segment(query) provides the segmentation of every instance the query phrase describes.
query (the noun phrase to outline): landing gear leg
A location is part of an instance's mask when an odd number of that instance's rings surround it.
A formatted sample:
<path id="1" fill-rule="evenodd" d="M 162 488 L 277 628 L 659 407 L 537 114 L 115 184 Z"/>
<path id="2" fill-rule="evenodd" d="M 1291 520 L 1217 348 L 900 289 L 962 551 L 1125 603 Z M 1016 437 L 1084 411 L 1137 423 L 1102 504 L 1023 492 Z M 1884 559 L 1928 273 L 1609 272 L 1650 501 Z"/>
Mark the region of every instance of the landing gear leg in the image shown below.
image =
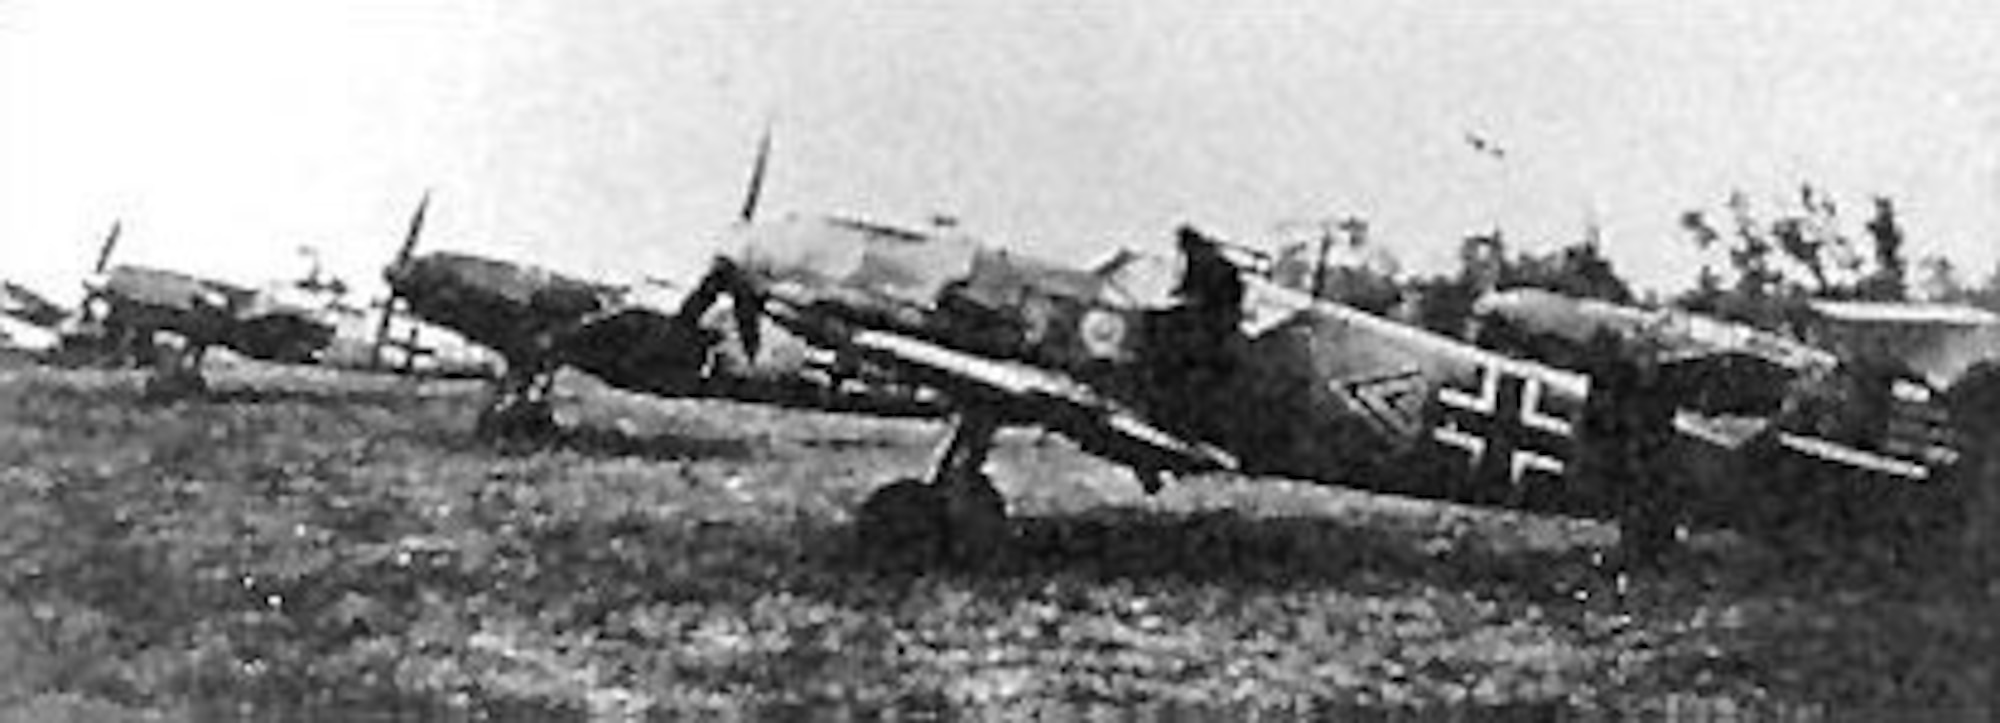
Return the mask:
<path id="1" fill-rule="evenodd" d="M 958 415 L 928 480 L 901 479 L 875 491 L 863 505 L 857 520 L 863 549 L 873 555 L 899 560 L 922 562 L 939 559 L 958 564 L 977 564 L 992 560 L 1004 547 L 1009 535 L 1004 501 L 983 470 L 1001 422 L 997 415 L 985 410 L 969 410 Z"/>

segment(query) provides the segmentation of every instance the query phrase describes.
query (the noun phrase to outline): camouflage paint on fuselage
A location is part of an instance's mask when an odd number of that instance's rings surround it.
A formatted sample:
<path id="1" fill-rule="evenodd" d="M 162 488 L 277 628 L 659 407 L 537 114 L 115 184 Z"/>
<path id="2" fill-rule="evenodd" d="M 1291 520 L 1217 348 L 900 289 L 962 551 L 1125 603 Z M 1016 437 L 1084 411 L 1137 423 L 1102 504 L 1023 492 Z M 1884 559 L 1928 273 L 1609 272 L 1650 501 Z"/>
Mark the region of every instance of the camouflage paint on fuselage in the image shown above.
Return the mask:
<path id="1" fill-rule="evenodd" d="M 854 323 L 899 331 L 975 353 L 1047 364 L 1072 371 L 1128 356 L 1126 332 L 1134 322 L 1129 311 L 1112 303 L 1105 278 L 1091 272 L 984 246 L 971 237 L 954 231 L 924 232 L 833 217 L 792 217 L 743 229 L 732 261 L 772 290 Z"/>
<path id="2" fill-rule="evenodd" d="M 423 320 L 446 327 L 509 358 L 538 353 L 548 340 L 542 337 L 603 311 L 609 307 L 614 288 L 569 277 L 541 268 L 450 252 L 437 252 L 416 257 L 386 271 L 385 277 L 396 294 L 405 300 L 411 313 Z"/>
<path id="3" fill-rule="evenodd" d="M 1588 516 L 1609 514 L 1608 497 L 1581 468 L 1577 432 L 1591 385 L 1588 376 L 1499 355 L 1434 333 L 1253 279 L 1250 304 L 1265 306 L 1245 323 L 1266 328 L 1248 329 L 1237 372 L 1214 393 L 1209 408 L 1221 419 L 1218 442 L 1244 460 L 1246 471 L 1303 478 L 1410 496 Z"/>
<path id="4" fill-rule="evenodd" d="M 500 354 L 511 367 L 540 370 L 568 364 L 620 389 L 661 394 L 692 392 L 705 359 L 709 340 L 698 331 L 685 328 L 665 311 L 624 302 L 622 288 L 578 279 L 542 268 L 449 252 L 438 252 L 416 257 L 388 270 L 385 277 L 415 317 L 451 330 Z"/>

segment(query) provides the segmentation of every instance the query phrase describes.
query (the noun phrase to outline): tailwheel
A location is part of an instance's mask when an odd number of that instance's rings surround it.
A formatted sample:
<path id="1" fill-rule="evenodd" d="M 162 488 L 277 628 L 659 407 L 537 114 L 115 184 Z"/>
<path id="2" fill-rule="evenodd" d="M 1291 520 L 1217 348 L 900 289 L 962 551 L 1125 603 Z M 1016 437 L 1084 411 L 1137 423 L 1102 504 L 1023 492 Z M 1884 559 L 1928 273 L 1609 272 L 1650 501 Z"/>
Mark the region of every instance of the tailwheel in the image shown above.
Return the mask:
<path id="1" fill-rule="evenodd" d="M 982 469 L 1000 424 L 996 415 L 980 411 L 963 413 L 954 420 L 952 432 L 929 479 L 904 478 L 891 483 L 870 494 L 857 515 L 858 536 L 864 552 L 876 560 L 894 565 L 923 565 L 938 562 L 970 567 L 989 563 L 1005 550 L 1010 537 L 1004 499 Z"/>

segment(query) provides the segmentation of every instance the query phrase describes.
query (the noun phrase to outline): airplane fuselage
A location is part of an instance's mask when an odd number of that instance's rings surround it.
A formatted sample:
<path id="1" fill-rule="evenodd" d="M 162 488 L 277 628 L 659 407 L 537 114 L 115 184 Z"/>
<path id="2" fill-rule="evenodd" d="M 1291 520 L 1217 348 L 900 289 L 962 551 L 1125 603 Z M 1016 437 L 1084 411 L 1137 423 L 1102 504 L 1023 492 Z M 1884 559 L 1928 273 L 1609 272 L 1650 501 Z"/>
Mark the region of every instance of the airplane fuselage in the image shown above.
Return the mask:
<path id="1" fill-rule="evenodd" d="M 607 309 L 609 288 L 536 267 L 450 252 L 438 252 L 416 257 L 384 274 L 390 285 L 417 318 L 455 330 L 469 339 L 509 357 L 534 353 L 548 342 L 541 337 Z"/>

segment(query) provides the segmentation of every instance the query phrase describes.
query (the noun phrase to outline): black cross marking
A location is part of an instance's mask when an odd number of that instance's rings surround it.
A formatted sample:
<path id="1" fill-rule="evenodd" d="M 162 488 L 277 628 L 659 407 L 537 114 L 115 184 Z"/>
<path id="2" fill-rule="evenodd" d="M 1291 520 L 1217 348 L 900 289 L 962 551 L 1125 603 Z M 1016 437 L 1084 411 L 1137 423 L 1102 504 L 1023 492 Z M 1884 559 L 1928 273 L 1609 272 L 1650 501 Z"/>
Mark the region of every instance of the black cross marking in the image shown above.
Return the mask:
<path id="1" fill-rule="evenodd" d="M 1437 391 L 1443 415 L 1432 436 L 1440 443 L 1466 451 L 1468 458 L 1468 480 L 1476 488 L 1504 485 L 1518 492 L 1525 488 L 1531 473 L 1559 477 L 1567 471 L 1563 454 L 1573 430 L 1568 419 L 1546 410 L 1552 406 L 1544 381 L 1512 374 L 1490 365 L 1481 365 L 1477 390 L 1460 389 L 1447 384 Z"/>

